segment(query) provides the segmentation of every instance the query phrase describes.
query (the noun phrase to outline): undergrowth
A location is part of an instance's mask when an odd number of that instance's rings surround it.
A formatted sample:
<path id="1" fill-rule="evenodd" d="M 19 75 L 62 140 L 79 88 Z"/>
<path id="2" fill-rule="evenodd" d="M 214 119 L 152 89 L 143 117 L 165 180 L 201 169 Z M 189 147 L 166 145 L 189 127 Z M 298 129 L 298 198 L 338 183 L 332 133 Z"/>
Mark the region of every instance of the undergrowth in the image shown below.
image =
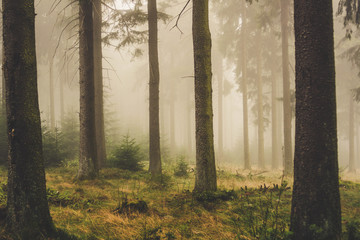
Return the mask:
<path id="1" fill-rule="evenodd" d="M 207 192 L 200 194 L 191 193 L 194 187 L 194 173 L 187 171 L 189 177 L 180 177 L 174 176 L 174 166 L 163 170 L 164 174 L 155 178 L 145 171 L 136 172 L 114 168 L 102 169 L 99 180 L 73 181 L 77 171 L 76 167 L 47 169 L 47 195 L 52 217 L 57 228 L 65 234 L 81 239 L 134 239 L 138 240 L 165 239 L 239 239 L 284 240 L 291 239 L 291 233 L 289 227 L 291 196 L 291 179 L 285 179 L 275 175 L 265 173 L 247 172 L 236 172 L 236 174 L 225 171 L 219 170 L 218 180 L 219 190 L 215 192 Z M 360 236 L 360 221 L 359 214 L 360 184 L 351 182 L 341 181 L 340 186 L 342 197 L 343 223 L 343 240 L 358 240 Z M 0 206 L 6 206 L 6 184 L 3 177 L 0 184 Z M 4 176 L 6 169 L 0 169 L 0 173 Z"/>

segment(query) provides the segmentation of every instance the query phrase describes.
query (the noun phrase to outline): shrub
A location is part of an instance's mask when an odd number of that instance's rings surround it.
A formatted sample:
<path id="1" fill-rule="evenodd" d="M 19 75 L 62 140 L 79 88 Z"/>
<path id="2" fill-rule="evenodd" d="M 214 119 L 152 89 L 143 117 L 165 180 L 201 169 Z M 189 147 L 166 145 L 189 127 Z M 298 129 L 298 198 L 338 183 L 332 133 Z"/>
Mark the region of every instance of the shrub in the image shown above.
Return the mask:
<path id="1" fill-rule="evenodd" d="M 130 137 L 129 135 L 125 135 L 122 140 L 122 141 L 120 145 L 115 147 L 108 161 L 109 166 L 132 171 L 139 171 L 143 169 L 143 165 L 141 162 L 142 158 L 143 160 L 143 155 L 140 150 L 140 145 L 136 143 L 135 139 L 131 138 Z"/>
<path id="2" fill-rule="evenodd" d="M 188 175 L 188 171 L 189 167 L 187 161 L 186 163 L 185 158 L 184 156 L 180 156 L 177 161 L 176 166 L 174 170 L 174 175 L 178 177 L 187 177 Z"/>

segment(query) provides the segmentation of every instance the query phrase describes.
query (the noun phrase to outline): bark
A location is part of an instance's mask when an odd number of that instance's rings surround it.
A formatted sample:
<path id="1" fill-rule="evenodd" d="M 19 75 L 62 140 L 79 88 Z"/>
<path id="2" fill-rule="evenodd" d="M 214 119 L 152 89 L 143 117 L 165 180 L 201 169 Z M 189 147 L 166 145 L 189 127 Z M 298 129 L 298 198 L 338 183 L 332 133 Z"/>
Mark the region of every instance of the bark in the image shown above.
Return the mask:
<path id="1" fill-rule="evenodd" d="M 97 152 L 97 157 L 99 169 L 106 164 L 106 148 L 104 118 L 104 112 L 103 89 L 102 56 L 102 39 L 101 37 L 102 17 L 101 0 L 93 0 L 93 5 L 94 29 L 94 71 L 95 93 L 95 120 L 96 130 Z"/>
<path id="2" fill-rule="evenodd" d="M 322 1 L 304 0 L 295 2 L 294 11 L 295 25 L 296 90 L 296 123 L 294 181 L 290 229 L 294 234 L 293 240 L 314 239 L 339 240 L 341 235 L 341 211 L 339 189 L 337 137 L 336 102 L 335 77 L 332 1 Z"/>
<path id="3" fill-rule="evenodd" d="M 247 20 L 246 11 L 246 4 L 243 0 L 242 3 L 242 19 L 243 19 L 242 23 L 241 34 L 243 39 L 241 47 L 241 61 L 242 77 L 241 88 L 242 92 L 243 114 L 243 134 L 244 140 L 243 138 L 244 144 L 244 168 L 247 169 L 251 169 L 249 153 L 249 144 L 248 121 L 248 106 L 247 83 L 247 57 L 246 48 L 247 50 L 246 41 L 247 28 L 246 18 Z"/>
<path id="4" fill-rule="evenodd" d="M 196 174 L 194 191 L 198 192 L 209 191 L 215 191 L 217 188 L 214 149 L 213 122 L 212 93 L 211 53 L 211 36 L 209 27 L 208 12 L 208 0 L 198 0 L 193 2 L 193 21 L 192 25 L 194 57 L 195 77 L 195 108 L 196 130 Z"/>
<path id="5" fill-rule="evenodd" d="M 282 43 L 282 61 L 283 83 L 283 101 L 284 123 L 284 171 L 285 175 L 291 175 L 293 172 L 292 149 L 291 124 L 292 113 L 290 101 L 291 101 L 290 92 L 289 62 L 288 43 L 288 34 L 289 10 L 289 6 L 290 0 L 281 0 L 281 21 Z"/>
<path id="6" fill-rule="evenodd" d="M 53 236 L 55 231 L 49 211 L 46 195 L 46 186 L 42 147 L 41 124 L 38 100 L 37 83 L 37 73 L 35 43 L 35 22 L 34 1 L 25 1 L 3 0 L 3 26 L 4 72 L 6 91 L 7 124 L 8 140 L 8 166 L 7 227 L 14 235 L 14 239 L 41 239 Z"/>
<path id="7" fill-rule="evenodd" d="M 258 166 L 261 170 L 265 168 L 264 155 L 264 127 L 263 106 L 263 92 L 262 71 L 262 55 L 261 57 L 262 49 L 262 34 L 260 30 L 258 30 L 257 36 L 259 44 L 258 43 L 257 62 L 257 98 L 258 96 L 257 102 L 258 124 Z"/>
<path id="8" fill-rule="evenodd" d="M 159 72 L 158 49 L 158 38 L 157 15 L 157 4 L 156 0 L 148 0 L 148 15 L 149 37 L 149 74 L 150 78 L 149 83 L 149 129 L 150 150 L 149 148 L 150 155 L 150 160 L 149 171 L 153 174 L 161 174 L 162 170 L 161 162 L 160 145 L 159 105 L 159 90 L 160 76 Z"/>
<path id="9" fill-rule="evenodd" d="M 95 97 L 94 76 L 93 45 L 94 47 L 93 36 L 93 20 L 92 16 L 93 12 L 92 0 L 80 0 L 79 5 L 79 17 L 80 21 L 79 42 L 80 64 L 80 149 L 79 164 L 78 179 L 89 179 L 97 177 L 99 169 L 98 168 L 96 141 L 95 116 Z"/>
<path id="10" fill-rule="evenodd" d="M 354 143 L 355 139 L 354 138 L 354 133 L 355 129 L 354 124 L 354 102 L 352 94 L 350 94 L 349 107 L 349 172 L 354 173 L 356 172 L 355 158 Z"/>

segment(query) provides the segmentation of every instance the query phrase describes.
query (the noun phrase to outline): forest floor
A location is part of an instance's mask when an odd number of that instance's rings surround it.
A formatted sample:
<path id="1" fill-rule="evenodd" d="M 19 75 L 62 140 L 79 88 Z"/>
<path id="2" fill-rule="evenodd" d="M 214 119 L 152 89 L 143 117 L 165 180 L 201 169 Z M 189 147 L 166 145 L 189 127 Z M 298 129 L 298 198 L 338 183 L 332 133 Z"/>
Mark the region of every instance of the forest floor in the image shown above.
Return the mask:
<path id="1" fill-rule="evenodd" d="M 291 193 L 292 179 L 283 178 L 280 171 L 275 172 L 237 171 L 233 173 L 223 170 L 218 170 L 218 192 L 195 195 L 191 194 L 194 184 L 194 174 L 190 173 L 188 177 L 175 177 L 172 167 L 166 168 L 164 176 L 158 179 L 151 179 L 147 172 L 132 172 L 111 168 L 101 170 L 100 179 L 80 182 L 74 180 L 77 172 L 75 167 L 47 169 L 46 174 L 50 211 L 56 227 L 80 239 L 212 239 L 289 239 L 289 225 L 291 202 Z M 341 191 L 342 213 L 344 237 L 350 231 L 359 233 L 360 211 L 360 175 L 342 175 L 340 187 Z M 5 168 L 0 168 L 0 205 L 5 205 L 6 199 L 3 192 L 7 174 Z"/>

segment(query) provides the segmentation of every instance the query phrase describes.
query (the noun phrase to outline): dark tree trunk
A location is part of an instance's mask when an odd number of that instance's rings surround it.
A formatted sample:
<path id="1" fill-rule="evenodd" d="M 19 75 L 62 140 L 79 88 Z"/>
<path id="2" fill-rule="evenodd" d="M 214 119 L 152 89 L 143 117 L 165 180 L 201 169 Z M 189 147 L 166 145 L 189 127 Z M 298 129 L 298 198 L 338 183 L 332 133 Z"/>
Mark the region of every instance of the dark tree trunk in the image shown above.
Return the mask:
<path id="1" fill-rule="evenodd" d="M 341 211 L 339 191 L 337 139 L 335 73 L 333 27 L 333 20 L 332 1 L 323 1 L 304 0 L 295 2 L 294 11 L 295 25 L 295 47 L 296 69 L 296 128 L 294 172 L 294 182 L 291 217 L 291 230 L 294 234 L 294 240 L 314 239 L 339 240 L 341 235 Z M 321 233 L 315 233 L 320 229 Z"/>
<path id="2" fill-rule="evenodd" d="M 93 5 L 91 0 L 80 0 L 79 5 L 79 17 L 80 21 L 79 40 L 80 64 L 80 149 L 79 166 L 78 179 L 88 179 L 95 178 L 98 174 L 99 169 L 98 168 L 96 141 L 95 116 L 95 97 L 94 74 L 94 57 L 93 48 L 94 44 L 93 39 L 93 20 L 92 16 L 93 12 Z"/>
<path id="3" fill-rule="evenodd" d="M 162 170 L 161 161 L 160 145 L 159 104 L 159 86 L 160 78 L 159 73 L 158 50 L 158 38 L 157 15 L 157 4 L 156 0 L 148 0 L 148 15 L 149 37 L 149 78 L 150 76 L 149 85 L 149 133 L 150 147 L 149 151 L 150 159 L 149 171 L 153 174 L 161 174 Z"/>
<path id="4" fill-rule="evenodd" d="M 264 155 L 264 129 L 263 108 L 263 92 L 262 71 L 262 55 L 261 57 L 262 51 L 262 34 L 260 30 L 258 30 L 257 36 L 258 40 L 257 65 L 257 98 L 258 96 L 257 102 L 258 124 L 258 166 L 261 170 L 265 168 Z"/>
<path id="5" fill-rule="evenodd" d="M 45 174 L 43 160 L 40 113 L 38 102 L 36 54 L 35 47 L 35 22 L 34 1 L 3 0 L 3 28 L 4 72 L 6 91 L 7 124 L 8 140 L 8 174 L 7 223 L 7 227 L 14 235 L 15 239 L 41 239 L 53 236 L 54 227 L 50 216 L 46 194 Z"/>
<path id="6" fill-rule="evenodd" d="M 95 93 L 95 120 L 96 130 L 97 152 L 97 157 L 99 169 L 106 164 L 106 152 L 105 135 L 103 99 L 103 90 L 102 57 L 102 40 L 101 36 L 102 16 L 101 0 L 93 0 L 94 14 L 93 12 L 94 22 L 94 71 Z"/>
<path id="7" fill-rule="evenodd" d="M 283 101 L 284 123 L 284 171 L 285 175 L 291 175 L 293 172 L 292 149 L 291 126 L 292 113 L 291 106 L 290 88 L 289 65 L 288 40 L 288 33 L 289 11 L 289 5 L 290 1 L 286 0 L 281 0 L 281 21 L 282 43 L 282 60 L 283 82 Z"/>
<path id="8" fill-rule="evenodd" d="M 195 187 L 194 191 L 200 192 L 207 191 L 215 191 L 217 188 L 215 160 L 214 152 L 213 127 L 212 89 L 211 54 L 211 36 L 209 27 L 208 12 L 208 0 L 198 0 L 193 2 L 193 21 L 192 25 L 194 57 L 195 77 L 195 108 L 196 130 L 196 170 Z"/>
<path id="9" fill-rule="evenodd" d="M 250 159 L 249 154 L 249 145 L 248 122 L 248 106 L 247 83 L 247 57 L 246 50 L 247 52 L 246 39 L 247 30 L 246 27 L 247 26 L 246 19 L 247 19 L 246 12 L 246 5 L 245 1 L 242 1 L 242 17 L 243 21 L 241 31 L 241 35 L 243 39 L 241 47 L 241 63 L 242 75 L 241 88 L 242 92 L 243 112 L 243 134 L 244 140 L 243 138 L 244 144 L 244 168 L 247 169 L 251 169 Z"/>

